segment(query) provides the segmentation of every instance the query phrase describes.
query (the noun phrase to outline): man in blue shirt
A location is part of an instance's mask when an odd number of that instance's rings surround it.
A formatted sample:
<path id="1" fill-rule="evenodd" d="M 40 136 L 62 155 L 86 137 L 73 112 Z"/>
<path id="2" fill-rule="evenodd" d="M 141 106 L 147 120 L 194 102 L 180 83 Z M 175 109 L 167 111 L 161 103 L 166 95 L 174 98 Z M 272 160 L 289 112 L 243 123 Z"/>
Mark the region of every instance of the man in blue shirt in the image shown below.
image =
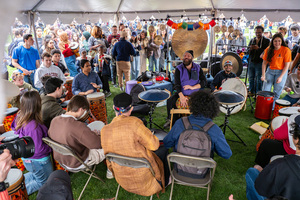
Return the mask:
<path id="1" fill-rule="evenodd" d="M 36 69 L 40 67 L 40 61 L 39 63 L 40 57 L 38 51 L 38 50 L 32 47 L 34 43 L 34 42 L 33 38 L 31 34 L 25 34 L 23 37 L 24 44 L 14 49 L 12 59 L 12 65 L 18 69 L 19 69 L 19 71 L 25 75 L 24 77 L 24 81 L 34 86 L 34 76 Z"/>
<path id="2" fill-rule="evenodd" d="M 82 72 L 75 76 L 75 77 L 72 84 L 72 93 L 75 95 L 81 95 L 85 96 L 92 93 L 97 92 L 97 88 L 98 89 L 102 88 L 102 83 L 97 73 L 92 71 L 91 70 L 91 65 L 89 61 L 85 59 L 82 59 L 81 62 L 81 68 Z"/>
<path id="3" fill-rule="evenodd" d="M 130 80 L 130 72 L 131 68 L 130 59 L 130 54 L 131 56 L 135 55 L 135 51 L 133 45 L 129 42 L 126 40 L 128 36 L 127 32 L 126 31 L 122 31 L 121 33 L 121 37 L 120 41 L 116 43 L 113 49 L 112 54 L 113 57 L 116 57 L 117 74 L 118 78 L 119 86 L 122 92 L 123 90 L 124 92 L 123 85 L 123 74 L 124 72 L 125 79 L 125 83 Z"/>
<path id="4" fill-rule="evenodd" d="M 192 114 L 187 118 L 192 125 L 194 129 L 198 129 L 197 127 L 193 126 L 195 124 L 202 127 L 218 115 L 219 109 L 219 104 L 216 100 L 214 96 L 209 91 L 205 90 L 200 90 L 195 92 L 190 96 L 189 103 L 189 109 Z M 221 129 L 215 124 L 210 128 L 207 132 L 211 139 L 211 148 L 212 152 L 216 152 L 220 156 L 226 159 L 230 159 L 232 152 Z M 177 151 L 177 147 L 179 138 L 181 134 L 185 129 L 182 119 L 178 119 L 175 123 L 168 135 L 164 138 L 163 142 L 165 147 L 168 148 L 174 147 L 174 151 Z"/>

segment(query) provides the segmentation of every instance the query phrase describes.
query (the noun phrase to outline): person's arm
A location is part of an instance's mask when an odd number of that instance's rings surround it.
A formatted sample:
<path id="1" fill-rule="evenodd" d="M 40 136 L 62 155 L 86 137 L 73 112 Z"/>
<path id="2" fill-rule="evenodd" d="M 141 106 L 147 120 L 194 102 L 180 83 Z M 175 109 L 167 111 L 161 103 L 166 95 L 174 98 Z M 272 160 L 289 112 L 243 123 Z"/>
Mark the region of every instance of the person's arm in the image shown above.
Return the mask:
<path id="1" fill-rule="evenodd" d="M 43 86 L 40 79 L 40 72 L 38 69 L 34 75 L 34 85 L 36 88 L 40 88 L 43 87 Z"/>
<path id="2" fill-rule="evenodd" d="M 130 55 L 134 56 L 136 53 L 134 48 L 132 44 L 130 42 Z"/>
<path id="3" fill-rule="evenodd" d="M 38 60 L 36 60 L 36 68 L 37 70 L 40 66 L 40 61 Z"/>
<path id="4" fill-rule="evenodd" d="M 95 38 L 91 36 L 88 41 L 89 46 L 90 50 L 97 50 L 97 48 L 102 44 L 94 45 L 95 39 Z"/>
<path id="5" fill-rule="evenodd" d="M 179 94 L 181 91 L 181 83 L 180 76 L 180 72 L 178 68 L 176 68 L 175 71 L 175 76 L 174 74 L 175 80 L 175 84 L 174 88 Z"/>
<path id="6" fill-rule="evenodd" d="M 79 140 L 81 144 L 82 144 L 89 149 L 100 149 L 102 148 L 101 143 L 101 137 L 96 135 L 95 132 L 94 132 L 83 123 L 81 127 L 80 125 L 80 130 L 77 131 L 80 131 L 80 136 Z"/>
<path id="7" fill-rule="evenodd" d="M 168 149 L 176 146 L 178 142 L 180 135 L 184 129 L 184 127 L 181 119 L 179 120 L 177 120 L 172 128 L 165 138 L 163 140 L 164 146 Z M 177 149 L 172 150 L 174 151 Z"/>
<path id="8" fill-rule="evenodd" d="M 291 71 L 291 73 L 296 66 L 297 65 L 300 58 L 300 53 L 297 53 L 292 64 Z M 300 48 L 300 47 L 299 46 L 299 48 Z"/>
<path id="9" fill-rule="evenodd" d="M 153 135 L 151 131 L 142 123 L 142 121 L 137 119 L 136 125 L 137 141 L 142 144 L 145 148 L 146 149 L 153 151 L 157 150 L 159 147 L 159 141 L 157 137 Z"/>
<path id="10" fill-rule="evenodd" d="M 206 84 L 207 81 L 203 71 L 201 67 L 200 68 L 199 73 L 199 77 L 200 83 L 199 88 L 205 88 Z M 197 88 L 199 87 L 195 88 L 195 89 L 199 89 Z"/>
<path id="11" fill-rule="evenodd" d="M 215 143 L 214 146 L 214 151 L 221 157 L 225 159 L 229 159 L 232 155 L 232 152 L 230 146 L 228 144 L 222 131 L 217 125 L 214 125 L 209 132 L 213 132 L 213 137 L 211 137 L 213 142 Z"/>
<path id="12" fill-rule="evenodd" d="M 78 94 L 82 92 L 80 89 L 79 85 L 80 85 L 79 81 L 76 79 L 79 77 L 75 77 L 72 83 L 72 93 L 75 95 L 81 95 L 83 94 Z"/>
<path id="13" fill-rule="evenodd" d="M 10 171 L 11 167 L 12 166 L 14 165 L 14 161 L 11 159 L 12 157 L 9 151 L 10 150 L 4 149 L 3 153 L 1 154 L 0 155 L 0 180 L 1 184 L 3 183 L 7 176 L 9 171 Z M 5 190 L 1 191 L 0 194 L 0 199 L 3 200 L 10 200 L 10 195 L 9 197 L 8 192 L 6 188 Z"/>
<path id="14" fill-rule="evenodd" d="M 262 67 L 262 72 L 261 81 L 264 81 L 265 80 L 265 76 L 267 61 L 265 60 L 263 60 Z"/>
<path id="15" fill-rule="evenodd" d="M 292 76 L 290 74 L 287 78 L 284 88 L 284 89 L 286 92 L 290 92 L 291 90 L 291 80 Z"/>
<path id="16" fill-rule="evenodd" d="M 287 72 L 289 68 L 291 60 L 291 52 L 288 48 L 285 53 L 283 62 L 285 63 L 284 67 L 281 74 L 278 78 L 276 82 L 276 83 L 280 83 L 281 82 L 283 77 Z"/>

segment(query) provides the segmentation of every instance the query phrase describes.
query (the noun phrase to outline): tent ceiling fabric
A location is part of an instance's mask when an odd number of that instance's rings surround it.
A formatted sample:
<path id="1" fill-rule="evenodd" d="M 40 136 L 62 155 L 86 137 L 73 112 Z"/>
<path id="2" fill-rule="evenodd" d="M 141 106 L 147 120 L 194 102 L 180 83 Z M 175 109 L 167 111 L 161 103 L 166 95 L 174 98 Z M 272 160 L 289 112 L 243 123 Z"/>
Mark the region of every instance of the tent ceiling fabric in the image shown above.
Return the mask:
<path id="1" fill-rule="evenodd" d="M 249 1 L 233 0 L 179 0 L 109 0 L 111 1 L 103 0 L 44 0 L 36 9 L 44 23 L 53 23 L 58 16 L 64 23 L 70 23 L 75 17 L 77 22 L 81 23 L 89 19 L 94 22 L 99 20 L 100 17 L 103 21 L 113 20 L 114 16 L 119 8 L 120 18 L 124 16 L 129 20 L 133 20 L 138 16 L 142 19 L 149 19 L 152 15 L 156 18 L 166 18 L 167 14 L 171 15 L 180 15 L 193 13 L 200 14 L 210 14 L 210 11 L 214 8 L 217 12 L 217 16 L 223 13 L 227 17 L 240 17 L 243 13 L 248 20 L 257 20 L 265 15 L 272 21 L 280 21 L 284 19 L 289 15 L 296 21 L 300 21 L 300 15 L 298 14 L 300 11 L 300 7 L 299 0 L 290 0 L 286 1 L 278 0 L 253 0 Z M 21 12 L 29 11 L 42 0 L 30 0 L 31 1 L 27 1 Z M 29 19 L 29 18 L 22 14 L 18 16 L 24 19 L 22 21 Z"/>

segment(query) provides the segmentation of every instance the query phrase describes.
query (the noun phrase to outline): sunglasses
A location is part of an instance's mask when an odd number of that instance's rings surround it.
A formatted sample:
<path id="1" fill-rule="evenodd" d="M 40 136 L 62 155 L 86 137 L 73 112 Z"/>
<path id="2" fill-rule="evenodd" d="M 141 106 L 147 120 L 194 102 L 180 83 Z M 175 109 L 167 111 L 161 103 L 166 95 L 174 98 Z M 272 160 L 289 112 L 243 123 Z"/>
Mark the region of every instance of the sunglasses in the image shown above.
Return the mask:
<path id="1" fill-rule="evenodd" d="M 299 88 L 299 81 L 296 81 L 296 88 Z"/>

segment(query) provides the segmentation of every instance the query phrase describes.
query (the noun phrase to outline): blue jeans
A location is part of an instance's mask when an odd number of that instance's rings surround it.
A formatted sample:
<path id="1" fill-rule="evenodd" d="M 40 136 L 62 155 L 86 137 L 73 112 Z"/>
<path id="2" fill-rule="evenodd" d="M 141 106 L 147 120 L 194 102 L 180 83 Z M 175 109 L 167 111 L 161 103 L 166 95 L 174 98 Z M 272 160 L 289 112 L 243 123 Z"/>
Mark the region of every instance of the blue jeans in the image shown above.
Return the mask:
<path id="1" fill-rule="evenodd" d="M 281 82 L 280 83 L 276 83 L 276 81 L 281 74 L 282 72 L 282 70 L 273 70 L 269 68 L 268 68 L 265 75 L 265 80 L 263 84 L 263 91 L 271 91 L 273 84 L 274 86 L 273 91 L 275 95 L 274 100 L 274 105 L 276 100 L 279 99 L 280 96 L 283 89 L 284 88 L 287 77 L 287 71 L 284 75 Z"/>
<path id="2" fill-rule="evenodd" d="M 42 161 L 39 158 L 38 160 L 34 159 L 26 159 L 22 158 L 25 167 L 27 171 L 30 171 L 24 175 L 25 179 L 25 183 L 27 190 L 28 195 L 29 195 L 39 190 L 42 186 L 47 180 L 53 169 L 51 161 L 50 156 L 43 158 Z"/>
<path id="3" fill-rule="evenodd" d="M 249 168 L 247 171 L 245 176 L 246 180 L 246 195 L 248 200 L 262 200 L 266 199 L 264 197 L 259 195 L 256 190 L 255 187 L 255 181 L 259 174 L 259 171 L 257 169 L 253 168 Z"/>
<path id="4" fill-rule="evenodd" d="M 25 82 L 30 84 L 31 85 L 35 88 L 36 88 L 34 85 L 34 77 L 35 73 L 36 72 L 32 73 L 29 75 L 24 75 L 24 80 Z"/>
<path id="5" fill-rule="evenodd" d="M 292 105 L 296 103 L 299 99 L 300 98 L 293 98 L 288 95 L 288 94 L 282 99 L 285 100 L 286 100 L 290 102 L 291 104 Z"/>
<path id="6" fill-rule="evenodd" d="M 262 71 L 262 63 L 256 63 L 250 62 L 249 65 L 248 74 L 249 72 L 249 91 L 252 93 L 254 93 L 262 90 L 262 83 L 261 79 Z M 256 78 L 256 82 L 255 80 Z M 256 89 L 255 87 L 256 85 Z"/>
<path id="7" fill-rule="evenodd" d="M 156 59 L 154 55 L 154 52 L 153 55 L 149 57 L 149 71 L 153 71 L 153 67 L 155 66 L 154 70 L 157 72 L 159 72 L 159 59 Z"/>
<path id="8" fill-rule="evenodd" d="M 69 68 L 70 75 L 71 77 L 75 77 L 78 73 L 76 65 L 75 66 L 76 59 L 75 55 L 67 57 L 66 56 L 65 60 L 68 70 Z"/>
<path id="9" fill-rule="evenodd" d="M 138 77 L 140 69 L 140 56 L 135 56 L 134 55 L 133 60 L 131 63 L 131 80 L 134 80 Z"/>

